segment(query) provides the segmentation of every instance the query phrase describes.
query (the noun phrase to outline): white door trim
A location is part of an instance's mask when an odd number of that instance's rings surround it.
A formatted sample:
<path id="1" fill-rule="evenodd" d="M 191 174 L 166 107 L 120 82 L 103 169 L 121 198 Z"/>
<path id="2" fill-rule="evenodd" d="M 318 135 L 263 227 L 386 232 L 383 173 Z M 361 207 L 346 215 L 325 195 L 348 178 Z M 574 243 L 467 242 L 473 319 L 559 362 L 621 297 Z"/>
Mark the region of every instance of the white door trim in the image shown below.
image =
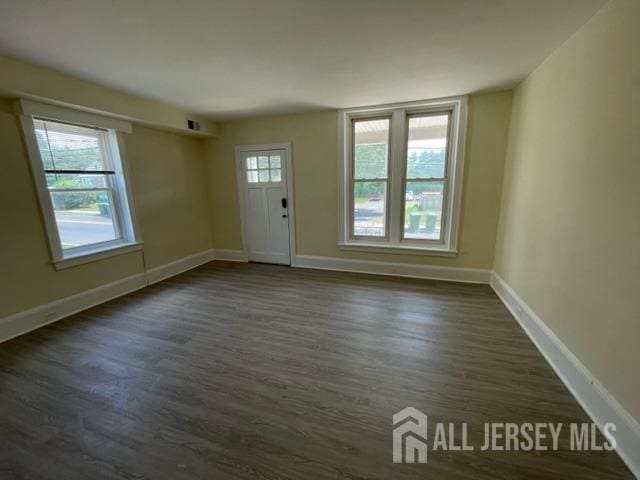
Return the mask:
<path id="1" fill-rule="evenodd" d="M 291 142 L 282 142 L 282 143 L 248 145 L 236 145 L 235 150 L 236 176 L 237 184 L 237 192 L 239 201 L 241 230 L 242 251 L 244 255 L 248 255 L 248 250 L 246 242 L 246 222 L 244 190 L 244 181 L 241 160 L 244 153 L 269 150 L 285 150 L 286 154 L 286 179 L 287 203 L 289 226 L 290 265 L 295 267 L 296 255 L 295 222 L 294 193 L 293 184 L 292 149 Z"/>

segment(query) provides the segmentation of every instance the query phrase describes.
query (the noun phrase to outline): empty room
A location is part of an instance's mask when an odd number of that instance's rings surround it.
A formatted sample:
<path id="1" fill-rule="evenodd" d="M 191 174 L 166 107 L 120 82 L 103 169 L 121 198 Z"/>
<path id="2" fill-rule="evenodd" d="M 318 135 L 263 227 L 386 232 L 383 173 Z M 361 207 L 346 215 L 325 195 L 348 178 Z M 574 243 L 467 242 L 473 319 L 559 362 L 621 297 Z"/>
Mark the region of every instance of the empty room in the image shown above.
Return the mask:
<path id="1" fill-rule="evenodd" d="M 640 479 L 640 0 L 0 0 L 0 480 L 287 480 Z"/>

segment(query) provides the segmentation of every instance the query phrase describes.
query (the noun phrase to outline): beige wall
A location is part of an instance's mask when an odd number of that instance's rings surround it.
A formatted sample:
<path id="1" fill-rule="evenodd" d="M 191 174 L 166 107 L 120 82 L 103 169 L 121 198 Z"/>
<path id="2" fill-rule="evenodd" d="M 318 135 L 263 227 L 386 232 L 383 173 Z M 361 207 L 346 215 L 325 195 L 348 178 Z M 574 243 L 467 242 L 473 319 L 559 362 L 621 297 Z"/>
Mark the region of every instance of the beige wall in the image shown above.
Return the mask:
<path id="1" fill-rule="evenodd" d="M 609 391 L 636 419 L 640 419 L 640 378 L 638 374 L 640 330 L 640 57 L 640 3 L 636 0 L 616 0 L 611 2 L 549 58 L 516 90 L 510 130 L 495 267 L 496 271 L 524 300 Z"/>
<path id="2" fill-rule="evenodd" d="M 210 142 L 208 155 L 210 159 L 210 181 L 214 221 L 214 246 L 223 249 L 241 249 L 240 227 L 234 163 L 234 149 L 235 145 L 292 142 L 294 190 L 297 228 L 296 239 L 298 254 L 307 255 L 440 265 L 485 268 L 492 266 L 509 117 L 511 109 L 511 91 L 470 97 L 460 240 L 460 255 L 456 258 L 413 255 L 377 254 L 340 251 L 337 246 L 338 230 L 337 179 L 337 111 L 258 118 L 224 123 L 219 126 L 220 137 Z"/>
<path id="3" fill-rule="evenodd" d="M 5 316 L 142 272 L 142 256 L 138 251 L 55 272 L 51 262 L 43 224 L 17 117 L 12 114 L 9 103 L 0 101 L 0 151 L 2 155 L 2 186 L 0 196 L 0 318 Z M 202 140 L 135 126 L 133 133 L 125 138 L 135 203 L 141 228 L 147 267 L 154 267 L 211 248 L 211 219 Z"/>
<path id="4" fill-rule="evenodd" d="M 99 112 L 158 127 L 187 133 L 186 124 L 187 119 L 198 119 L 203 133 L 215 135 L 218 127 L 215 123 L 166 104 L 117 91 L 109 88 L 4 56 L 0 56 L 0 97 L 15 98 L 31 98 L 49 103 L 54 103 Z"/>
<path id="5" fill-rule="evenodd" d="M 206 160 L 204 154 L 204 142 L 190 137 L 160 131 L 134 125 L 133 134 L 127 137 L 126 145 L 128 162 L 131 170 L 133 194 L 143 238 L 146 267 L 152 268 L 212 247 L 212 220 L 208 189 Z"/>

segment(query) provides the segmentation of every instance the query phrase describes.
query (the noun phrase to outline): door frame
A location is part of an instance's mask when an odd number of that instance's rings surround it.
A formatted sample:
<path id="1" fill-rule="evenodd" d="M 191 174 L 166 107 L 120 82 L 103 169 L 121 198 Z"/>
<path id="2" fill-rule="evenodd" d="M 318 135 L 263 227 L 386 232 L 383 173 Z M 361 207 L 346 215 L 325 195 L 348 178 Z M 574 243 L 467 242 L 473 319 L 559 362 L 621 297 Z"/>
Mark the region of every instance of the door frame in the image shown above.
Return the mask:
<path id="1" fill-rule="evenodd" d="M 242 154 L 260 151 L 279 150 L 285 150 L 286 156 L 285 169 L 286 167 L 286 181 L 287 203 L 289 226 L 289 234 L 290 266 L 296 266 L 296 252 L 295 219 L 293 178 L 292 153 L 291 142 L 280 142 L 282 143 L 262 144 L 240 145 L 235 146 L 235 168 L 238 198 L 239 202 L 241 231 L 242 252 L 244 259 L 248 258 L 248 248 L 246 242 L 246 207 L 244 191 L 245 187 L 243 174 L 242 161 Z"/>

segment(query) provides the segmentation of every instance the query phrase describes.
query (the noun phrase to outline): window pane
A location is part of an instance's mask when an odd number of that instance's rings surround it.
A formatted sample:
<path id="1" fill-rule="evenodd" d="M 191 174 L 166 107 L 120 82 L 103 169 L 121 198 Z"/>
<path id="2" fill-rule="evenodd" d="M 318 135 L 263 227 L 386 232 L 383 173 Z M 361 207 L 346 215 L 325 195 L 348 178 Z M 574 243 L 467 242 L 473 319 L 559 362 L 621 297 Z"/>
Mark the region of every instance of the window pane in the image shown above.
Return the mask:
<path id="1" fill-rule="evenodd" d="M 105 149 L 106 131 L 40 120 L 36 119 L 34 123 L 36 137 L 45 169 L 101 170 L 113 170 L 107 159 Z"/>
<path id="2" fill-rule="evenodd" d="M 354 192 L 353 232 L 355 236 L 365 236 L 380 237 L 385 236 L 386 192 L 386 182 L 354 182 Z"/>
<path id="3" fill-rule="evenodd" d="M 247 171 L 247 181 L 250 183 L 257 183 L 258 181 L 258 172 L 254 170 L 255 171 Z"/>
<path id="4" fill-rule="evenodd" d="M 419 182 L 413 181 L 407 181 L 405 192 L 405 213 L 404 238 L 411 239 L 422 239 L 439 240 L 441 237 L 441 231 L 443 196 L 443 181 Z"/>
<path id="5" fill-rule="evenodd" d="M 387 178 L 388 151 L 389 149 L 389 119 L 377 119 L 375 120 L 364 120 L 354 121 L 353 125 L 354 131 L 354 179 L 364 179 Z"/>
<path id="6" fill-rule="evenodd" d="M 63 249 L 93 244 L 117 239 L 116 230 L 113 219 L 114 212 L 112 199 L 108 192 L 74 191 L 76 192 L 51 192 L 51 197 L 54 209 L 55 217 Z"/>
<path id="7" fill-rule="evenodd" d="M 46 174 L 47 185 L 49 189 L 79 189 L 102 188 L 108 187 L 108 182 L 107 175 L 99 174 L 88 175 L 86 174 Z"/>
<path id="8" fill-rule="evenodd" d="M 257 169 L 257 158 L 255 157 L 248 157 L 247 160 L 247 168 L 250 169 Z"/>
<path id="9" fill-rule="evenodd" d="M 407 172 L 407 178 L 443 178 L 445 174 L 445 163 L 448 126 L 448 115 L 429 115 L 427 116 L 413 116 L 409 118 L 408 129 Z"/>
<path id="10" fill-rule="evenodd" d="M 258 167 L 261 169 L 268 169 L 269 167 L 269 160 L 267 156 L 262 156 L 258 157 Z"/>
<path id="11" fill-rule="evenodd" d="M 281 158 L 278 154 L 277 156 L 270 156 L 270 167 L 273 168 L 281 168 Z"/>
<path id="12" fill-rule="evenodd" d="M 259 175 L 259 181 L 262 182 L 269 182 L 269 170 L 260 170 L 258 171 Z"/>
<path id="13" fill-rule="evenodd" d="M 271 175 L 271 181 L 274 182 L 280 182 L 281 180 L 281 170 L 279 169 L 272 169 L 271 171 L 270 169 Z"/>

